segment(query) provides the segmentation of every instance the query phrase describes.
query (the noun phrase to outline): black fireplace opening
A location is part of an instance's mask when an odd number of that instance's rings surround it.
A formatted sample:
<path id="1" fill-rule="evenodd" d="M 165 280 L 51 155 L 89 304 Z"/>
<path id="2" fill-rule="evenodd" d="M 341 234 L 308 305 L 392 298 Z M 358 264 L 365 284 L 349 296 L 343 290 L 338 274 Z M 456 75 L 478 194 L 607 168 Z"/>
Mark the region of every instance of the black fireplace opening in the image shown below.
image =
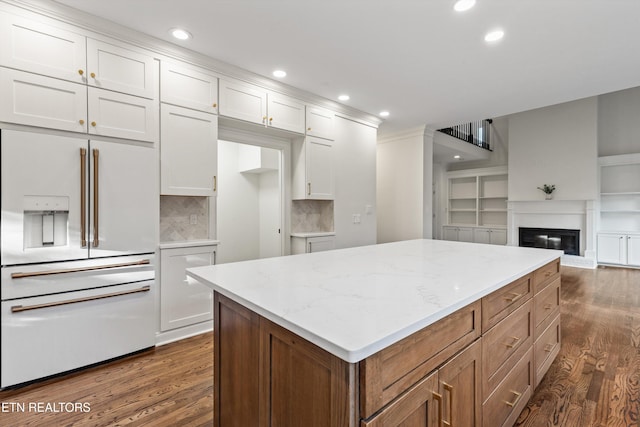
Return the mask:
<path id="1" fill-rule="evenodd" d="M 519 246 L 524 247 L 530 247 L 563 250 L 566 255 L 580 255 L 580 243 L 579 238 L 580 234 L 580 230 L 562 229 L 536 228 L 531 228 L 519 227 Z"/>

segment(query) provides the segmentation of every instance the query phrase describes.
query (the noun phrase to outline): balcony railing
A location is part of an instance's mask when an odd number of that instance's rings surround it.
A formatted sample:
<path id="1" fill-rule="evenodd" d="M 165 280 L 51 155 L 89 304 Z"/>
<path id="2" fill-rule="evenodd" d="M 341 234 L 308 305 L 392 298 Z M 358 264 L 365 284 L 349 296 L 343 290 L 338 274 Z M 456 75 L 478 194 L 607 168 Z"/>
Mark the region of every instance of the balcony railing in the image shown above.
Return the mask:
<path id="1" fill-rule="evenodd" d="M 491 151 L 490 138 L 490 132 L 492 120 L 490 119 L 484 119 L 486 120 L 481 120 L 457 125 L 441 129 L 439 131 L 458 139 L 472 144 L 484 149 Z"/>

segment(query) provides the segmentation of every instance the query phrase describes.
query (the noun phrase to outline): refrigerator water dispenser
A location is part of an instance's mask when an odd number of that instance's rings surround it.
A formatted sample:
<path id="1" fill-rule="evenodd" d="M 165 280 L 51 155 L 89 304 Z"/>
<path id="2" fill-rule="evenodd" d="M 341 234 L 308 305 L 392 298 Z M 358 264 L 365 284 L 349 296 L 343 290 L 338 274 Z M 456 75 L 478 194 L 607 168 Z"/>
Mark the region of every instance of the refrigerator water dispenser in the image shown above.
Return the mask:
<path id="1" fill-rule="evenodd" d="M 68 234 L 69 198 L 65 196 L 25 196 L 23 216 L 24 220 L 24 248 L 32 248 L 58 246 L 67 246 Z"/>

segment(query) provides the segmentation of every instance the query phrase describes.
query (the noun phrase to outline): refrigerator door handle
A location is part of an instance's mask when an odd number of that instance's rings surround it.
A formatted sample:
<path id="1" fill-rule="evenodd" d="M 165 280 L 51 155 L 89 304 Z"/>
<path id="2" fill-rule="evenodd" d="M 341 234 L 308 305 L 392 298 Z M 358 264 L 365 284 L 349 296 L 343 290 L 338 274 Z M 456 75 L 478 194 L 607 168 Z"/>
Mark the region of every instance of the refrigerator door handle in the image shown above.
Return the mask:
<path id="1" fill-rule="evenodd" d="M 80 213 L 81 243 L 81 247 L 86 248 L 87 246 L 87 238 L 86 221 L 87 217 L 86 208 L 87 210 L 86 203 L 86 160 L 87 148 L 80 148 L 80 203 L 81 209 Z"/>
<path id="2" fill-rule="evenodd" d="M 62 274 L 101 270 L 114 268 L 133 267 L 150 264 L 149 258 L 137 261 L 114 264 L 91 266 L 75 268 L 30 272 L 16 272 L 11 274 L 11 278 L 14 279 L 43 276 Z"/>
<path id="3" fill-rule="evenodd" d="M 92 151 L 93 153 L 93 171 L 94 175 L 93 190 L 93 247 L 99 247 L 99 202 L 98 204 L 99 196 L 99 150 L 94 148 Z"/>

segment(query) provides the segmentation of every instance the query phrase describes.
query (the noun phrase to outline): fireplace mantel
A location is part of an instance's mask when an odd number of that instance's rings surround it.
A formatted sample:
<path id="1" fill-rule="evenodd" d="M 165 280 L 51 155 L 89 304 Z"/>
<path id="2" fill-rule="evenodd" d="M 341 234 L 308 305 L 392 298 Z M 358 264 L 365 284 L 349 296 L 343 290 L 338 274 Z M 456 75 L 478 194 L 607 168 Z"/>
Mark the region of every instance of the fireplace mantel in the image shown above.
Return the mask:
<path id="1" fill-rule="evenodd" d="M 576 229 L 580 231 L 580 256 L 564 255 L 561 264 L 574 266 L 592 268 L 596 268 L 595 243 L 596 235 L 595 231 L 596 205 L 596 200 L 553 200 L 508 200 L 507 204 L 508 214 L 508 245 L 519 246 L 519 227 Z"/>

